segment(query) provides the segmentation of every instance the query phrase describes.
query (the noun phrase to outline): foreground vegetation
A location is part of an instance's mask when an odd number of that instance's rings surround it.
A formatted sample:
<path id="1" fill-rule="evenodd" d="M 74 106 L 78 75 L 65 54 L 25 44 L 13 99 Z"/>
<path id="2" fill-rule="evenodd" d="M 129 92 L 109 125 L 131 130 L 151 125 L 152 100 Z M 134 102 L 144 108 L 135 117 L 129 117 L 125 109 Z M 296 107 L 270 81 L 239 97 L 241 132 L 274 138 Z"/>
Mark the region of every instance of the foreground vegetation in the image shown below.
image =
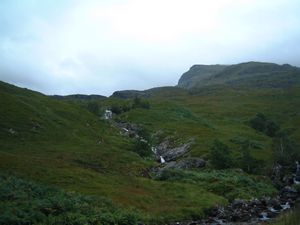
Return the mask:
<path id="1" fill-rule="evenodd" d="M 59 224 L 63 225 L 98 224 L 106 225 L 113 224 L 121 224 L 126 225 L 137 224 L 138 218 L 136 214 L 132 212 L 126 212 L 117 208 L 108 200 L 104 198 L 83 196 L 72 192 L 64 192 L 56 189 L 26 181 L 15 177 L 2 175 L 0 177 L 0 209 L 1 213 L 0 220 L 0 225 L 41 224 L 50 225 Z"/>
<path id="2" fill-rule="evenodd" d="M 265 196 L 270 196 L 274 195 L 277 191 L 272 185 L 271 181 L 267 177 L 252 176 L 248 175 L 241 171 L 237 170 L 214 170 L 194 171 L 172 170 L 164 170 L 156 179 L 163 181 L 167 181 L 189 183 L 196 184 L 203 187 L 207 190 L 224 197 L 231 201 L 237 198 L 244 199 L 250 199 L 254 197 L 259 198 Z"/>

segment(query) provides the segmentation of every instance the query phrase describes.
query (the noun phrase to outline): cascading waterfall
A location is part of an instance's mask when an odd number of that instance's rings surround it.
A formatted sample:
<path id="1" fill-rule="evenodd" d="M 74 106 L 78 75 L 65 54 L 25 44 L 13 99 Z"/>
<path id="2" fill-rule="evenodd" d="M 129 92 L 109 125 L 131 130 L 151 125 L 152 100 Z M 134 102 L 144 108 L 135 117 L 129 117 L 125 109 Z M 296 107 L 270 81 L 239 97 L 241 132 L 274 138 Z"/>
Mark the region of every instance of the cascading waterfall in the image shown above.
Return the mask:
<path id="1" fill-rule="evenodd" d="M 157 148 L 155 147 L 151 147 L 152 152 L 156 155 L 158 156 Z M 163 164 L 166 162 L 164 158 L 160 155 L 159 154 L 160 160 L 160 162 Z"/>
<path id="2" fill-rule="evenodd" d="M 293 182 L 296 184 L 300 184 L 300 164 L 297 160 L 296 163 L 296 173 L 294 177 L 293 178 Z"/>
<path id="3" fill-rule="evenodd" d="M 161 156 L 160 155 L 160 160 L 162 164 L 166 162 L 164 158 Z"/>

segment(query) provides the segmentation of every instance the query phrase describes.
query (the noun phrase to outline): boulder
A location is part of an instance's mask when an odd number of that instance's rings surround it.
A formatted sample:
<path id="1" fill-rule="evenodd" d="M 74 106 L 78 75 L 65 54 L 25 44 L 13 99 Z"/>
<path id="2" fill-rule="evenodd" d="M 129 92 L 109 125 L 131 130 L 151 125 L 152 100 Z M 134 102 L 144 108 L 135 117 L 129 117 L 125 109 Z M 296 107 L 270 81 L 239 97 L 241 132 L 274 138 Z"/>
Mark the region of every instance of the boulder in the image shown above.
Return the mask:
<path id="1" fill-rule="evenodd" d="M 206 163 L 204 159 L 194 157 L 192 158 L 186 158 L 179 161 L 178 162 L 174 161 L 167 162 L 160 166 L 152 169 L 152 172 L 158 176 L 165 170 L 170 169 L 188 169 L 197 168 L 201 168 L 205 167 Z"/>
<path id="2" fill-rule="evenodd" d="M 246 204 L 245 200 L 239 199 L 234 199 L 234 200 L 231 205 L 232 205 L 233 208 L 241 208 L 245 206 Z"/>
<path id="3" fill-rule="evenodd" d="M 193 141 L 191 141 L 187 143 L 175 148 L 171 149 L 169 149 L 161 153 L 161 155 L 167 162 L 175 160 L 187 153 L 190 149 L 190 148 L 193 143 Z M 159 148 L 158 150 L 160 151 Z"/>

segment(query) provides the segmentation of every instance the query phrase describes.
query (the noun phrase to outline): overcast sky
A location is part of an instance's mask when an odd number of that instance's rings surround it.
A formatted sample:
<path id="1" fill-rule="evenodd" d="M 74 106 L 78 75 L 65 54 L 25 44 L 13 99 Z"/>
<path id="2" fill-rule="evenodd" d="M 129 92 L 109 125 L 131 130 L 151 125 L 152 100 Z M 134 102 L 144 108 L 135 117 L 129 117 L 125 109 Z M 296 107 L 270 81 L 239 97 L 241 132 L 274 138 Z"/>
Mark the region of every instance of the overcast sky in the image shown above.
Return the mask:
<path id="1" fill-rule="evenodd" d="M 194 64 L 231 64 L 249 61 L 267 61 L 281 64 L 285 63 L 300 66 L 300 0 L 0 0 L 0 80 L 39 91 L 48 94 L 68 94 L 77 93 L 110 95 L 114 90 L 133 89 L 145 89 L 157 86 L 175 85 L 181 74 Z"/>

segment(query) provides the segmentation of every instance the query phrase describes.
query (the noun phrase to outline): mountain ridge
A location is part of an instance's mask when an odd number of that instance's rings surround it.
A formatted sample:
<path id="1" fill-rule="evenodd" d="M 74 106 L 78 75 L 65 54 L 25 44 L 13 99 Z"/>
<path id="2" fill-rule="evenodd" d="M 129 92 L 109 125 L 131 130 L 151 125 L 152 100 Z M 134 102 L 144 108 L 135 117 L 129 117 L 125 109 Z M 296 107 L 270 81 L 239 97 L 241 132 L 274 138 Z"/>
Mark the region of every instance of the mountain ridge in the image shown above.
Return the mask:
<path id="1" fill-rule="evenodd" d="M 275 87 L 282 88 L 300 85 L 300 68 L 287 64 L 279 65 L 274 63 L 258 62 L 250 61 L 252 62 L 248 62 L 230 65 L 194 65 L 186 72 L 180 78 L 177 86 L 187 89 L 198 89 L 204 87 L 216 85 L 242 86 L 246 86 L 255 88 L 259 87 L 266 88 L 270 88 Z"/>
<path id="2" fill-rule="evenodd" d="M 232 87 L 261 88 L 288 88 L 296 86 L 300 86 L 300 68 L 286 64 L 279 65 L 274 63 L 249 61 L 251 62 L 228 65 L 215 64 L 211 65 L 198 64 L 194 65 L 186 72 L 181 75 L 176 86 L 157 87 L 144 90 L 122 90 L 116 91 L 110 96 L 113 97 L 127 99 L 137 97 L 147 98 L 156 96 L 157 97 L 169 96 L 180 93 L 183 95 L 203 89 L 208 88 L 215 88 L 227 86 Z"/>

